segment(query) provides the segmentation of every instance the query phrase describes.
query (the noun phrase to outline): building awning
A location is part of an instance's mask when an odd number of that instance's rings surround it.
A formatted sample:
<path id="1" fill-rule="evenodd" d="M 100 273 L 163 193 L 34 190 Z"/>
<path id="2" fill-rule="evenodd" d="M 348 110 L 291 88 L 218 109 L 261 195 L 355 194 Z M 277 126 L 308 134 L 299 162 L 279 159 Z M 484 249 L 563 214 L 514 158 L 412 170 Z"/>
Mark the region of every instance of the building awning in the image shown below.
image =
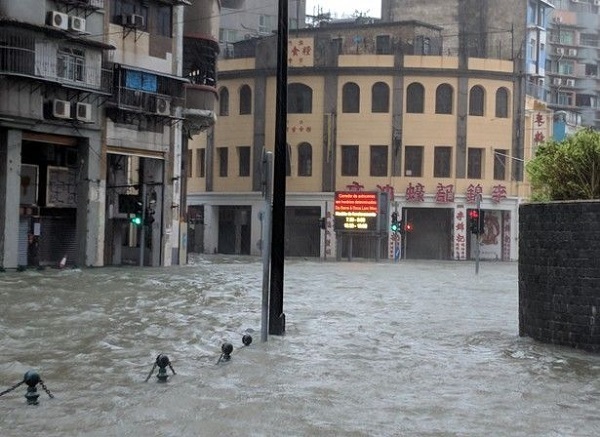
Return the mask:
<path id="1" fill-rule="evenodd" d="M 144 73 L 152 74 L 153 75 L 160 76 L 175 80 L 186 83 L 192 83 L 189 79 L 184 77 L 162 72 L 161 71 L 153 70 L 146 69 L 135 66 L 130 66 L 123 64 L 114 64 L 116 69 L 120 69 L 132 71 L 138 71 Z"/>

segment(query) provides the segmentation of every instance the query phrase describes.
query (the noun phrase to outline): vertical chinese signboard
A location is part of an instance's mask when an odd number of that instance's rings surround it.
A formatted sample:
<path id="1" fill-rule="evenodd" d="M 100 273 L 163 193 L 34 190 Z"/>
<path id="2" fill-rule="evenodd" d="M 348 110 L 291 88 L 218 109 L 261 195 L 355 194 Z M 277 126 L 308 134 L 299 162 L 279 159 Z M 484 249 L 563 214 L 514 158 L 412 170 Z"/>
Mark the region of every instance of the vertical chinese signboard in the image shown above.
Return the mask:
<path id="1" fill-rule="evenodd" d="M 347 231 L 351 232 L 358 231 L 379 231 L 378 222 L 378 192 L 372 192 L 344 191 L 346 192 L 335 192 L 334 213 L 334 231 Z"/>

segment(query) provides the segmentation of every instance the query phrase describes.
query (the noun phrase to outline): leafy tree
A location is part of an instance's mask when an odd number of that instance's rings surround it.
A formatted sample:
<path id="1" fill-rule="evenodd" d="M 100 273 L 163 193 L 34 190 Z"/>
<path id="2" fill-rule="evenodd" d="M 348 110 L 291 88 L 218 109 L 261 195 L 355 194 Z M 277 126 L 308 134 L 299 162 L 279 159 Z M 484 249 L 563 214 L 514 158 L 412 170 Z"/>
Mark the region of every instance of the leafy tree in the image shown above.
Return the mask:
<path id="1" fill-rule="evenodd" d="M 591 199 L 600 199 L 600 133 L 591 129 L 582 129 L 573 135 L 560 142 L 548 141 L 539 147 L 534 158 L 526 164 L 526 168 L 532 187 L 532 200 L 537 201 Z"/>

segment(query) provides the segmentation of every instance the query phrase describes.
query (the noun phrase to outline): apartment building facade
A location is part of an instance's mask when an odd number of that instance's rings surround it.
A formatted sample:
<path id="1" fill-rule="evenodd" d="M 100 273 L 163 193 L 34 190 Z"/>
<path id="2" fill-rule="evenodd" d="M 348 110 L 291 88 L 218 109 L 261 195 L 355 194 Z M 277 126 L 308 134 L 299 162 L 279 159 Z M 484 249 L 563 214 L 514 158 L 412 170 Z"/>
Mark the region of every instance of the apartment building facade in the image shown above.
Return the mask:
<path id="1" fill-rule="evenodd" d="M 140 265 L 172 265 L 182 261 L 185 211 L 179 209 L 182 198 L 182 144 L 185 136 L 196 134 L 214 123 L 213 109 L 217 84 L 197 86 L 198 64 L 209 68 L 214 79 L 218 46 L 213 34 L 218 28 L 218 1 L 199 2 L 190 12 L 200 14 L 208 7 L 215 18 L 206 22 L 203 30 L 206 50 L 184 52 L 184 8 L 191 8 L 187 1 L 97 0 L 26 0 L 20 1 L 0 0 L 0 13 L 0 266 L 6 268 L 54 265 L 96 266 L 129 264 Z M 184 69 L 184 54 L 190 68 Z"/>
<path id="2" fill-rule="evenodd" d="M 288 64 L 287 177 L 285 249 L 288 256 L 319 257 L 393 257 L 399 236 L 386 228 L 382 236 L 350 234 L 334 229 L 334 193 L 341 191 L 385 192 L 389 200 L 386 211 L 395 210 L 413 229 L 402 238 L 403 257 L 464 260 L 473 258 L 477 239 L 467 230 L 467 214 L 479 202 L 485 213 L 486 229 L 481 238 L 481 258 L 513 261 L 517 256 L 517 208 L 528 188 L 522 180 L 522 159 L 514 159 L 516 150 L 523 156 L 523 145 L 515 132 L 524 124 L 521 90 L 512 60 L 446 55 L 441 27 L 415 21 L 358 25 L 329 23 L 326 27 L 302 30 L 290 35 Z M 273 150 L 276 76 L 275 37 L 244 41 L 234 48 L 234 58 L 219 62 L 219 123 L 190 147 L 194 168 L 188 174 L 188 204 L 196 220 L 191 250 L 213 253 L 260 254 L 262 238 L 261 218 L 265 207 L 261 194 L 262 150 Z M 325 229 L 319 228 L 320 219 L 324 218 Z"/>

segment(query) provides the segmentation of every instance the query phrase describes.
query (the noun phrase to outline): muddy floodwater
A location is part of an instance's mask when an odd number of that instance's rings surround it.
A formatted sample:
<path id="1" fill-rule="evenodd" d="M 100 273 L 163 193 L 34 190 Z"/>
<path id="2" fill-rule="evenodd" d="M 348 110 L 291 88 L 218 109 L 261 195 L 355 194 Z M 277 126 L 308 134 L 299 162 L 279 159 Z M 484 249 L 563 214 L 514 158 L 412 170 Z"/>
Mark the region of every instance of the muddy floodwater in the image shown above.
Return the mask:
<path id="1" fill-rule="evenodd" d="M 259 258 L 195 257 L 190 265 L 170 268 L 108 268 L 12 272 L 0 273 L 0 392 L 17 384 L 29 369 L 38 371 L 53 399 L 38 385 L 39 406 L 27 405 L 24 384 L 0 397 L 0 436 L 20 436 L 426 436 L 600 436 L 600 356 L 571 349 L 542 344 L 518 336 L 517 263 L 482 263 L 477 276 L 472 262 L 403 261 L 399 263 L 290 261 L 285 262 L 285 292 L 286 334 L 261 342 L 262 263 Z M 168 383 L 157 383 L 156 372 L 145 382 L 159 353 L 167 354 L 177 375 L 168 370 Z M 234 345 L 231 361 L 217 364 L 224 341 Z M 252 345 L 243 346 L 242 335 L 252 335 Z"/>

